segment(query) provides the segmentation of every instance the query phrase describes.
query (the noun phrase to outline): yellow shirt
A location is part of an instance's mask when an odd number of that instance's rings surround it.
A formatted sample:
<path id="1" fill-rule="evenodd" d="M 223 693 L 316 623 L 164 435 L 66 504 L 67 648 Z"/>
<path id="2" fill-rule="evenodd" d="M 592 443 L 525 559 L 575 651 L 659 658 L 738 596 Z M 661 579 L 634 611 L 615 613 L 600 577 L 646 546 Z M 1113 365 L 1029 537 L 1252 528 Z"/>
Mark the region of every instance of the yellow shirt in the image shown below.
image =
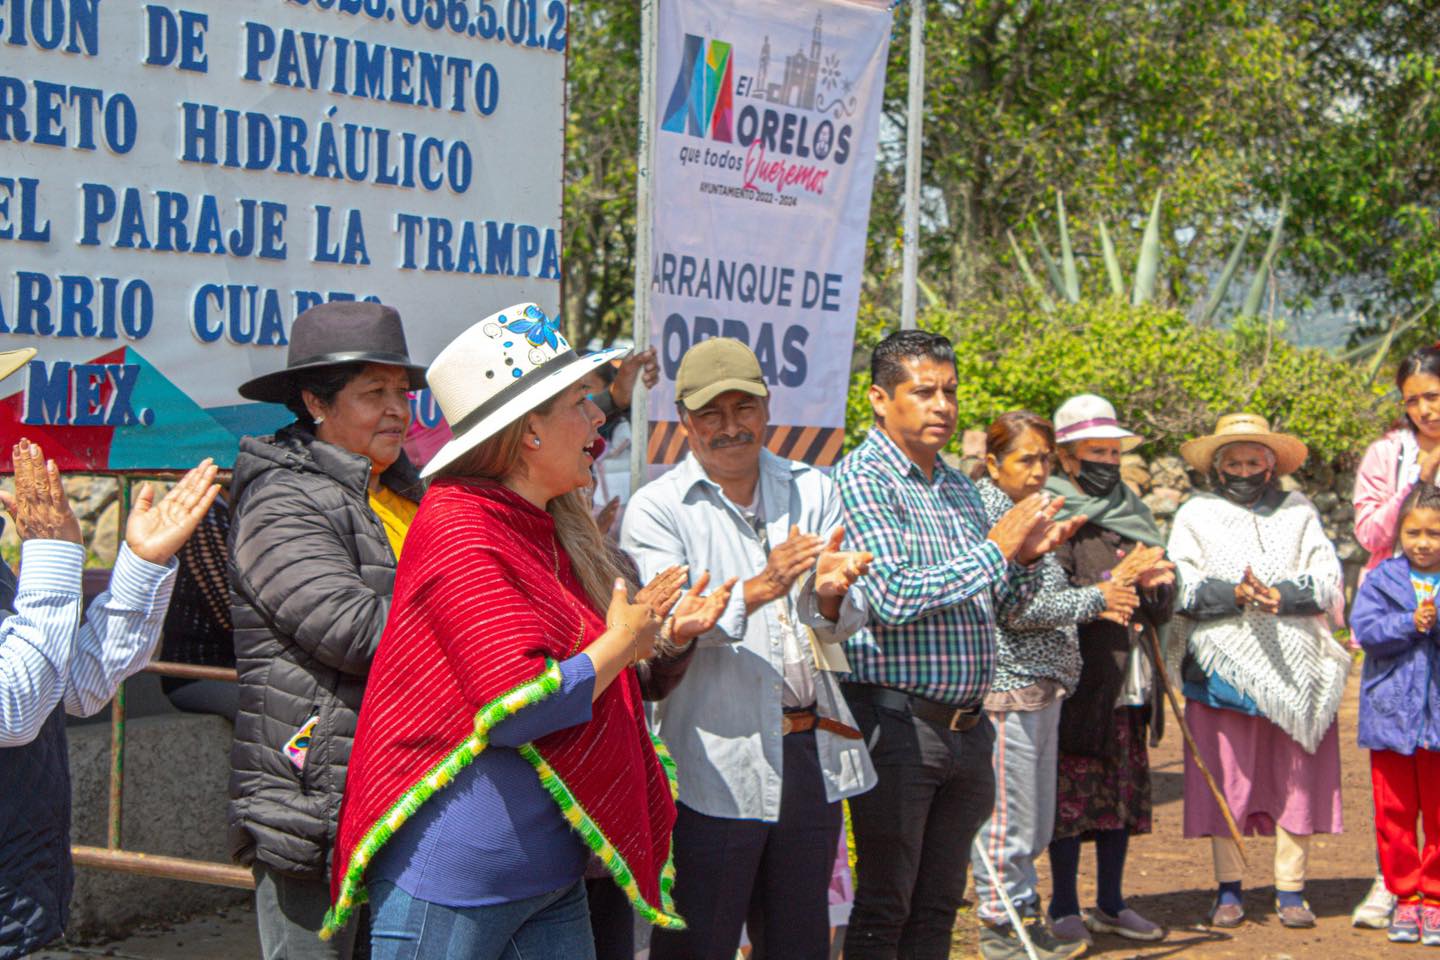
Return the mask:
<path id="1" fill-rule="evenodd" d="M 381 521 L 397 561 L 400 558 L 407 532 L 418 510 L 418 504 L 401 496 L 382 485 L 377 492 L 370 493 L 368 498 L 370 507 Z"/>

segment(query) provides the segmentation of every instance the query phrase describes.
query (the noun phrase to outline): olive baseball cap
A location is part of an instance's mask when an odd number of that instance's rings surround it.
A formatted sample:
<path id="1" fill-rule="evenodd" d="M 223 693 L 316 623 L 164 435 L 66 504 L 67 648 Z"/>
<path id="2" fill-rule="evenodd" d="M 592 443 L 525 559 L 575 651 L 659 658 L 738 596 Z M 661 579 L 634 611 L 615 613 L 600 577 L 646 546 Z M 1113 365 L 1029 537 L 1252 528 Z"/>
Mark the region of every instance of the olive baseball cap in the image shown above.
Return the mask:
<path id="1" fill-rule="evenodd" d="M 724 392 L 735 390 L 761 397 L 767 397 L 769 392 L 756 356 L 746 344 L 733 338 L 713 337 L 698 343 L 685 353 L 678 368 L 675 381 L 675 398 L 689 410 L 698 410 Z"/>

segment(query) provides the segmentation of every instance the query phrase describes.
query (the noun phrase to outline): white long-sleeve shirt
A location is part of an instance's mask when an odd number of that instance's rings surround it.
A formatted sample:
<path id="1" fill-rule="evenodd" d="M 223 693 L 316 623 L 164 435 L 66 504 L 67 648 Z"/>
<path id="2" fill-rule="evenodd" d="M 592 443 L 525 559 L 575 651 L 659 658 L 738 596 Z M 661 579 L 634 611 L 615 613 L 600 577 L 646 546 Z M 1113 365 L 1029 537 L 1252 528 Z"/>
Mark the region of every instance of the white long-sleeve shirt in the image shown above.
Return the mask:
<path id="1" fill-rule="evenodd" d="M 85 555 L 82 545 L 57 540 L 32 540 L 21 543 L 21 566 L 13 613 L 0 622 L 0 747 L 20 746 L 32 741 L 59 702 L 70 715 L 87 716 L 99 711 L 112 698 L 121 681 L 143 668 L 153 655 L 175 580 L 176 562 L 162 567 L 139 558 L 122 543 L 108 589 L 92 602 L 82 624 L 82 572 Z"/>

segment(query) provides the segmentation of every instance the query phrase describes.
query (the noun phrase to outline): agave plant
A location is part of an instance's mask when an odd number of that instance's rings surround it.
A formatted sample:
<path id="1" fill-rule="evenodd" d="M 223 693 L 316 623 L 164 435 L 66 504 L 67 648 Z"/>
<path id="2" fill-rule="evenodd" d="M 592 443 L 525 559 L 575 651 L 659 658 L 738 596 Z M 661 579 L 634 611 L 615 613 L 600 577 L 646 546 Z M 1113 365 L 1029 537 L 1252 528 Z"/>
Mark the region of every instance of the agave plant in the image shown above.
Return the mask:
<path id="1" fill-rule="evenodd" d="M 1034 245 L 1043 265 L 1046 282 L 1042 282 L 1011 231 L 1007 231 L 1007 237 L 1025 281 L 1047 312 L 1055 312 L 1057 299 L 1076 304 L 1081 298 L 1079 276 L 1062 193 L 1057 195 L 1057 216 L 1059 247 L 1059 261 L 1052 256 L 1037 228 L 1032 225 Z M 1157 191 L 1142 237 L 1129 290 L 1125 286 L 1122 270 L 1112 240 L 1103 220 L 1097 222 L 1103 260 L 1111 292 L 1118 297 L 1128 296 L 1132 305 L 1145 304 L 1154 298 L 1161 255 L 1159 222 L 1163 191 Z M 1266 286 L 1271 276 L 1281 243 L 1289 205 L 1288 197 L 1283 200 L 1266 249 L 1238 315 L 1245 318 L 1258 315 Z M 1248 224 L 1242 232 L 1197 315 L 1197 322 L 1205 326 L 1214 320 L 1239 269 L 1251 232 Z"/>

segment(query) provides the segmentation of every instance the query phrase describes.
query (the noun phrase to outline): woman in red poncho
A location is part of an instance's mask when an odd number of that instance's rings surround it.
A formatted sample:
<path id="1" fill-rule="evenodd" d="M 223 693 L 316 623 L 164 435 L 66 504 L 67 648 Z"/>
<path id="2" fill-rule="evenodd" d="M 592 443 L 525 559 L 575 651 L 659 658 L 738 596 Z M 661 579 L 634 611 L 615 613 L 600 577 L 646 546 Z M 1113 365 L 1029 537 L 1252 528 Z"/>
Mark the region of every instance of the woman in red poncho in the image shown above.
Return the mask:
<path id="1" fill-rule="evenodd" d="M 538 307 L 525 304 L 486 318 L 446 346 L 426 375 L 455 435 L 425 468 L 435 478 L 408 533 L 387 627 L 369 677 L 341 815 L 327 931 L 337 929 L 365 898 L 372 902 L 372 946 L 375 959 L 522 956 L 580 958 L 593 956 L 582 875 L 593 852 L 602 861 L 640 914 L 658 926 L 682 926 L 671 905 L 670 835 L 674 814 L 671 784 L 646 728 L 632 664 L 652 653 L 664 613 L 679 599 L 685 570 L 668 571 L 631 602 L 583 500 L 603 416 L 585 394 L 582 377 L 618 351 L 579 357 Z M 671 623 L 675 633 L 688 635 L 719 607 L 690 590 Z"/>

